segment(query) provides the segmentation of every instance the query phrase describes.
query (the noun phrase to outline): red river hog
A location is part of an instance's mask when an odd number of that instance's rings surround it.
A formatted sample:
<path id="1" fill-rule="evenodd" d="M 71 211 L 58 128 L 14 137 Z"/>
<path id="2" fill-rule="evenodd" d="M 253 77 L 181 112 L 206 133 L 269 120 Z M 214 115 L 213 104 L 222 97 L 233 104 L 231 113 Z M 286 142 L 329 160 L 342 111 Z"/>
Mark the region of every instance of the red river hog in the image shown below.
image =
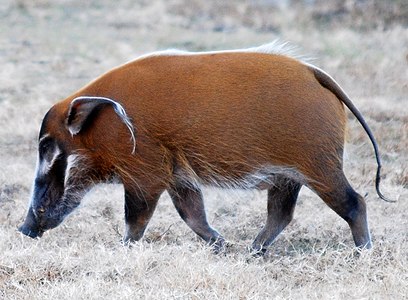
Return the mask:
<path id="1" fill-rule="evenodd" d="M 137 241 L 142 237 L 162 192 L 167 191 L 181 217 L 194 232 L 218 251 L 224 246 L 224 238 L 207 223 L 201 186 L 213 186 L 232 189 L 267 189 L 267 222 L 252 244 L 253 252 L 263 254 L 276 236 L 291 222 L 299 191 L 303 185 L 311 189 L 349 225 L 356 247 L 371 248 L 371 240 L 368 226 L 365 200 L 350 185 L 343 172 L 343 154 L 346 126 L 345 106 L 353 113 L 366 132 L 373 146 L 377 163 L 376 192 L 383 198 L 379 190 L 381 164 L 377 144 L 371 131 L 360 113 L 334 79 L 321 69 L 291 56 L 283 44 L 274 43 L 250 49 L 194 53 L 172 50 L 149 54 L 111 70 L 72 95 L 54 105 L 43 118 L 38 140 L 38 161 L 32 194 L 25 223 L 18 229 L 24 234 L 34 238 L 59 225 L 67 215 L 79 205 L 84 195 L 97 183 L 117 181 L 124 186 L 125 229 L 124 242 Z"/>

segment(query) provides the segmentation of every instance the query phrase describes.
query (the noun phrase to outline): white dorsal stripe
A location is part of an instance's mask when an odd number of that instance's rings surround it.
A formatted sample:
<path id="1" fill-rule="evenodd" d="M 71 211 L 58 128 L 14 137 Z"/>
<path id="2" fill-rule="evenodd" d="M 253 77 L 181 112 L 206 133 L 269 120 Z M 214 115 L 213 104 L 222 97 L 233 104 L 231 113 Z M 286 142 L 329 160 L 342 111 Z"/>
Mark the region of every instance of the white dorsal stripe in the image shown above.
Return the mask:
<path id="1" fill-rule="evenodd" d="M 275 55 L 282 55 L 291 57 L 303 61 L 307 61 L 312 59 L 304 55 L 299 54 L 299 48 L 288 42 L 284 42 L 277 39 L 270 43 L 264 44 L 260 46 L 241 49 L 222 50 L 214 51 L 192 52 L 176 49 L 169 49 L 150 53 L 139 56 L 136 60 L 138 60 L 155 56 L 172 56 L 195 55 L 211 54 L 230 53 L 259 53 Z"/>

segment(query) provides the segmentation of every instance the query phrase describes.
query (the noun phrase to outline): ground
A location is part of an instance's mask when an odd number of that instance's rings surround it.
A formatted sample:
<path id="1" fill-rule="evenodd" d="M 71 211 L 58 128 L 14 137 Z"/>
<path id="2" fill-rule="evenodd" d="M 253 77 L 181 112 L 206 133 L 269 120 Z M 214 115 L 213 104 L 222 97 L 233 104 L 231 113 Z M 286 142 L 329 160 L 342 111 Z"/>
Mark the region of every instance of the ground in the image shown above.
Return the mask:
<path id="1" fill-rule="evenodd" d="M 54 1 L 2 0 L 0 7 L 0 299 L 208 299 L 406 299 L 408 291 L 408 7 L 406 1 L 230 1 L 171 0 L 141 1 Z M 246 249 L 264 223 L 266 208 L 265 192 L 204 189 L 210 223 L 228 239 L 230 246 L 223 255 L 214 255 L 179 218 L 167 194 L 163 195 L 143 240 L 130 248 L 122 246 L 120 241 L 123 230 L 123 192 L 120 185 L 101 185 L 85 197 L 81 207 L 60 226 L 35 241 L 15 231 L 25 216 L 35 169 L 38 131 L 43 116 L 52 104 L 64 98 L 103 72 L 149 51 L 177 48 L 194 51 L 241 48 L 267 43 L 277 38 L 291 42 L 340 83 L 363 114 L 378 140 L 383 162 L 382 190 L 389 198 L 397 199 L 397 203 L 386 203 L 376 196 L 374 182 L 376 165 L 371 144 L 358 122 L 350 115 L 345 161 L 345 172 L 357 191 L 366 197 L 374 248 L 368 251 L 355 251 L 348 225 L 336 215 L 311 191 L 302 189 L 293 221 L 273 244 L 264 258 L 253 258 Z"/>

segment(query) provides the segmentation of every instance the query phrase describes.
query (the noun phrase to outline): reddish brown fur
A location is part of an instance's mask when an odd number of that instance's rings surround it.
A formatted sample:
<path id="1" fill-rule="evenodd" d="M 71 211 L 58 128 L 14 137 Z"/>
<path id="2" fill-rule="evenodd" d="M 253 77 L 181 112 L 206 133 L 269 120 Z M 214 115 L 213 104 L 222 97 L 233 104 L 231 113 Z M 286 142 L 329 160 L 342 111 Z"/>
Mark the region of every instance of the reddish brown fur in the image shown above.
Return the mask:
<path id="1" fill-rule="evenodd" d="M 341 152 L 344 142 L 345 114 L 343 105 L 336 97 L 317 82 L 310 68 L 290 58 L 282 56 L 254 53 L 223 53 L 210 55 L 172 56 L 153 56 L 124 65 L 104 75 L 85 88 L 55 106 L 61 119 L 55 126 L 57 130 L 61 130 L 60 124 L 66 117 L 70 103 L 76 97 L 82 95 L 107 97 L 120 102 L 136 125 L 138 155 L 132 156 L 128 130 L 110 109 L 102 112 L 90 130 L 73 138 L 73 143 L 79 146 L 98 149 L 104 157 L 104 162 L 120 167 L 121 160 L 135 173 L 133 178 L 141 176 L 140 165 L 143 161 L 148 165 L 150 175 L 146 180 L 150 181 L 153 174 L 163 182 L 171 182 L 173 163 L 184 164 L 178 159 L 183 156 L 201 178 L 209 177 L 204 161 L 227 177 L 238 178 L 266 164 L 295 167 L 307 177 L 323 183 L 321 177 L 328 176 L 319 165 L 341 168 Z"/>
<path id="2" fill-rule="evenodd" d="M 291 218 L 299 189 L 303 183 L 313 189 L 332 208 L 349 223 L 357 246 L 370 246 L 364 200 L 351 189 L 342 171 L 342 160 L 346 121 L 343 100 L 331 86 L 337 86 L 313 67 L 283 55 L 243 52 L 184 55 L 159 55 L 142 58 L 112 70 L 79 91 L 53 107 L 45 127 L 45 132 L 65 143 L 70 152 L 80 151 L 91 161 L 92 167 L 104 177 L 111 173 L 117 174 L 125 186 L 127 231 L 125 240 L 136 240 L 141 237 L 161 193 L 168 189 L 182 217 L 193 230 L 211 244 L 223 238 L 206 224 L 202 197 L 198 186 L 185 184 L 196 179 L 205 184 L 217 184 L 223 186 L 240 186 L 251 175 L 264 168 L 276 167 L 289 169 L 302 177 L 294 178 L 283 172 L 276 175 L 276 184 L 261 182 L 257 188 L 269 188 L 268 222 L 253 244 L 255 251 L 262 251 L 287 224 Z M 77 96 L 99 96 L 113 99 L 122 105 L 134 124 L 136 136 L 136 151 L 133 155 L 128 129 L 109 106 L 100 110 L 87 128 L 72 137 L 67 129 L 67 119 L 71 103 Z"/>

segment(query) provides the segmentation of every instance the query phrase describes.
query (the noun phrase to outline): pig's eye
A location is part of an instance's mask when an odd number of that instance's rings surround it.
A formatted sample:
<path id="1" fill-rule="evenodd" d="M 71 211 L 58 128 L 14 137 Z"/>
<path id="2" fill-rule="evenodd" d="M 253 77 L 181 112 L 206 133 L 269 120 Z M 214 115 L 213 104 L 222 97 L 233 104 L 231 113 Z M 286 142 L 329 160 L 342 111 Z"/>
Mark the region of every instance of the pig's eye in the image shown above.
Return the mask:
<path id="1" fill-rule="evenodd" d="M 39 146 L 39 152 L 42 154 L 44 154 L 50 149 L 51 145 L 51 141 L 49 140 L 44 140 L 44 142 L 43 140 Z"/>
<path id="2" fill-rule="evenodd" d="M 49 138 L 42 139 L 39 145 L 39 152 L 40 156 L 48 161 L 51 161 L 55 155 L 56 145 L 53 139 Z"/>

